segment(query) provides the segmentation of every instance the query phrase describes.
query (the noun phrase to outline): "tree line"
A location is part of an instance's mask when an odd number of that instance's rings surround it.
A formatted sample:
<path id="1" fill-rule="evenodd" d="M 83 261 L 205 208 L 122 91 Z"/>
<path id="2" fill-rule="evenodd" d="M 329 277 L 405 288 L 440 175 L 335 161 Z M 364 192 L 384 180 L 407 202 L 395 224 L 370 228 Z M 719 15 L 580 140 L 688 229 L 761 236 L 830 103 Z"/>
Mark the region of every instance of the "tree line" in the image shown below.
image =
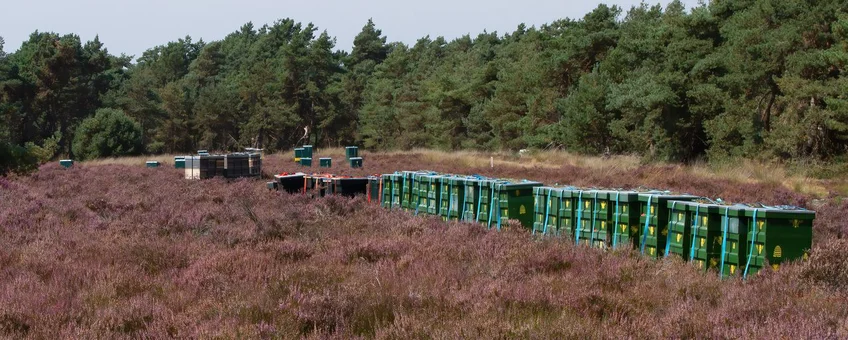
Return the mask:
<path id="1" fill-rule="evenodd" d="M 280 151 L 305 142 L 325 147 L 358 144 L 371 149 L 407 149 L 414 148 L 506 150 L 529 148 L 567 150 L 582 153 L 636 153 L 651 159 L 677 161 L 742 157 L 781 159 L 808 158 L 830 160 L 842 159 L 848 150 L 848 84 L 845 74 L 848 57 L 848 2 L 836 0 L 717 0 L 689 9 L 676 0 L 664 6 L 642 4 L 625 11 L 615 6 L 600 5 L 581 19 L 562 19 L 537 27 L 520 26 L 505 34 L 488 32 L 452 39 L 424 37 L 411 45 L 389 41 L 370 19 L 355 39 L 350 53 L 336 49 L 334 37 L 312 25 L 285 19 L 258 28 L 249 23 L 217 42 L 194 41 L 190 36 L 149 49 L 133 63 L 131 57 L 110 55 L 98 38 L 83 44 L 77 35 L 36 32 L 14 53 L 4 54 L 0 40 L 0 138 L 7 146 L 37 151 L 42 159 L 66 154 L 93 157 L 124 153 L 181 153 L 198 149 L 231 150 L 248 146 Z M 139 141 L 123 144 L 104 137 L 79 137 L 82 126 L 89 136 L 111 128 Z M 108 122 L 120 122 L 120 128 L 110 127 Z M 121 144 L 120 152 L 112 151 L 111 146 Z"/>

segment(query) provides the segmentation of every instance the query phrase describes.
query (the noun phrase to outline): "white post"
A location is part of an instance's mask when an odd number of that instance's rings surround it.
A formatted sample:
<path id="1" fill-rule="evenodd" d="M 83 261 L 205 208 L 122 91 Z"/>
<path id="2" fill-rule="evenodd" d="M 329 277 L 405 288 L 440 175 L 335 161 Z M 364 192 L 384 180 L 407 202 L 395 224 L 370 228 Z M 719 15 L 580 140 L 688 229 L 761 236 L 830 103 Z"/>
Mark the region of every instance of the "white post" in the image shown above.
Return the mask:
<path id="1" fill-rule="evenodd" d="M 493 168 L 494 168 L 494 166 L 493 157 L 490 157 L 490 167 Z"/>

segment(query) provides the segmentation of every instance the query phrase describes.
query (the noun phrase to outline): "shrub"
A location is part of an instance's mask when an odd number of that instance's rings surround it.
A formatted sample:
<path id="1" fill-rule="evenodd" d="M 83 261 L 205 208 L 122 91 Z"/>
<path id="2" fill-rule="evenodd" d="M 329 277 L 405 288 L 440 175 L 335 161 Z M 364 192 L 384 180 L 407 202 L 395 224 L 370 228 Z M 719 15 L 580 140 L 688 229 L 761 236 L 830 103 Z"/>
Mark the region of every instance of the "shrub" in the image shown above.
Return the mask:
<path id="1" fill-rule="evenodd" d="M 98 109 L 94 116 L 86 119 L 79 126 L 76 131 L 72 149 L 75 156 L 81 160 L 103 157 L 133 155 L 141 153 L 143 148 L 141 136 L 142 132 L 140 125 L 124 114 L 122 110 L 112 109 Z"/>
<path id="2" fill-rule="evenodd" d="M 45 140 L 43 144 L 40 146 L 32 142 L 28 142 L 25 146 L 27 150 L 31 155 L 37 159 L 38 163 L 42 164 L 50 161 L 58 153 L 59 149 L 59 142 L 61 139 L 61 133 L 57 131 L 53 136 Z"/>
<path id="3" fill-rule="evenodd" d="M 37 169 L 38 163 L 38 159 L 24 147 L 5 142 L 0 142 L 0 176 L 6 175 L 11 172 L 21 174 L 25 174 Z"/>

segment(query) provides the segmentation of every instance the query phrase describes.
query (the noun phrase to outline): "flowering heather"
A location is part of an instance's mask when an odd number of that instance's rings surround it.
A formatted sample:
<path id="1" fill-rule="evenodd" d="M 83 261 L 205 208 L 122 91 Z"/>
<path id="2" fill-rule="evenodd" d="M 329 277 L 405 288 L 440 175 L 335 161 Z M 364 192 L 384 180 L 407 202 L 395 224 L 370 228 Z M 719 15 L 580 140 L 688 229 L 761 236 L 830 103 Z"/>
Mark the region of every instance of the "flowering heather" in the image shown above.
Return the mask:
<path id="1" fill-rule="evenodd" d="M 515 223 L 502 232 L 489 232 L 480 227 L 382 209 L 361 199 L 330 197 L 315 200 L 268 191 L 260 180 L 187 181 L 175 169 L 120 165 L 80 166 L 67 170 L 50 163 L 28 178 L 0 179 L 0 336 L 46 338 L 178 337 L 183 338 L 357 337 L 396 338 L 513 338 L 848 338 L 848 241 L 841 238 L 848 229 L 843 221 L 848 205 L 831 200 L 818 209 L 815 246 L 809 261 L 782 266 L 780 272 L 766 272 L 746 281 L 718 279 L 715 273 L 704 274 L 678 259 L 650 260 L 629 251 L 610 252 L 575 246 L 564 240 L 534 238 Z M 805 205 L 808 199 L 776 185 L 720 182 L 691 178 L 672 167 L 643 167 L 632 173 L 599 173 L 579 168 L 525 170 L 513 169 L 466 169 L 451 163 L 422 164 L 413 156 L 398 155 L 381 159 L 366 159 L 364 169 L 334 168 L 332 172 L 357 175 L 423 168 L 440 171 L 535 179 L 540 181 L 613 187 L 651 186 L 740 201 Z M 264 165 L 266 173 L 298 170 L 290 161 L 269 156 Z"/>

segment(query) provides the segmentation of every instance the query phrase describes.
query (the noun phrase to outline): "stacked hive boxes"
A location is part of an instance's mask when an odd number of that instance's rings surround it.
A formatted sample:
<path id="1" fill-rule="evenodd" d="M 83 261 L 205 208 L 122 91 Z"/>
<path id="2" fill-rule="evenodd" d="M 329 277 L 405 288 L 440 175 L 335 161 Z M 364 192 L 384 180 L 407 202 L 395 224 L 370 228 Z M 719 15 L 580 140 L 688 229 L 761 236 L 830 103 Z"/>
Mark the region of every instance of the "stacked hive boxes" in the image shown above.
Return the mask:
<path id="1" fill-rule="evenodd" d="M 236 153 L 224 155 L 213 155 L 206 153 L 204 149 L 200 151 L 204 151 L 197 156 L 180 156 L 175 163 L 175 167 L 184 167 L 185 179 L 207 179 L 215 177 L 235 178 L 246 177 L 258 177 L 261 173 L 261 164 L 262 162 L 260 153 Z"/>
<path id="2" fill-rule="evenodd" d="M 356 178 L 344 176 L 338 176 L 331 174 L 308 174 L 297 172 L 299 173 L 284 173 L 275 175 L 275 181 L 269 183 L 267 188 L 279 190 L 294 194 L 294 193 L 303 194 L 312 197 L 322 197 L 330 195 L 339 195 L 351 197 L 362 194 L 368 194 L 369 201 L 374 198 L 374 194 L 371 183 L 375 183 L 380 184 L 376 177 L 362 178 Z"/>

